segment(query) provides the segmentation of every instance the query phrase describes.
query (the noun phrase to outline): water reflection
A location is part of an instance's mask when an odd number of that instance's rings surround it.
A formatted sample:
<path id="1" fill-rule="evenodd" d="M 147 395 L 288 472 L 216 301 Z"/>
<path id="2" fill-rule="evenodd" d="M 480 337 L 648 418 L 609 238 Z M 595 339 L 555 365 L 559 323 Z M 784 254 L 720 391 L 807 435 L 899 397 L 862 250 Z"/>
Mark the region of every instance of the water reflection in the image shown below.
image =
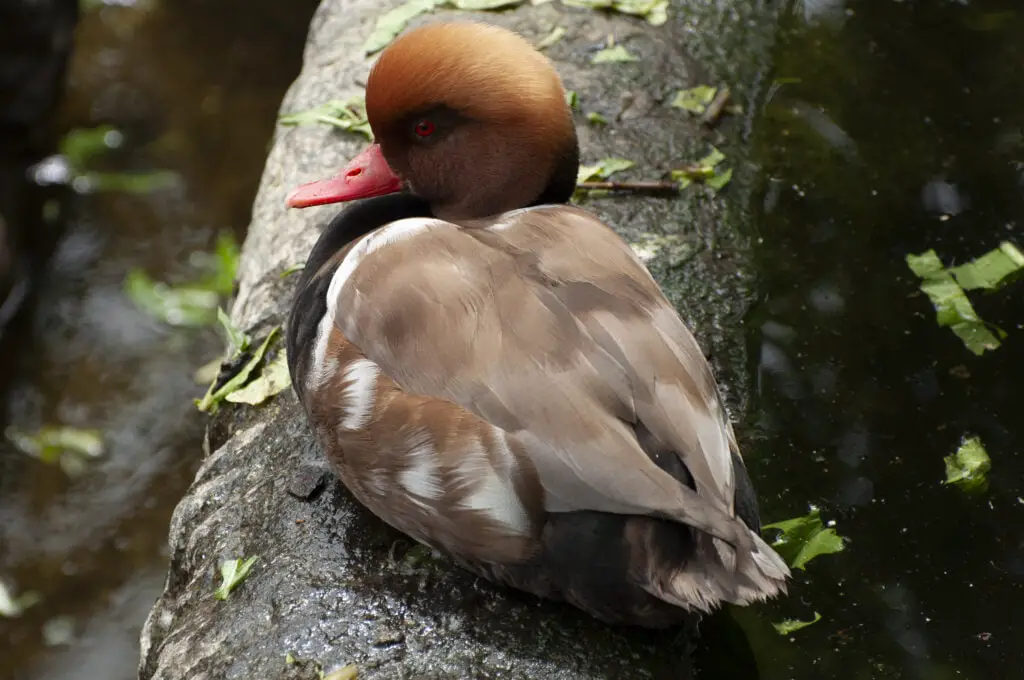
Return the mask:
<path id="1" fill-rule="evenodd" d="M 810 500 L 851 540 L 845 553 L 812 563 L 788 600 L 777 605 L 778 618 L 821 612 L 822 621 L 794 636 L 799 655 L 778 644 L 758 646 L 761 678 L 1006 678 L 1019 676 L 1021 627 L 1006 605 L 1020 593 L 1024 518 L 1024 466 L 1018 444 L 1024 440 L 1018 397 L 1024 366 L 1024 339 L 1018 289 L 970 296 L 981 317 L 1011 332 L 1002 348 L 976 358 L 948 328 L 941 328 L 903 258 L 934 247 L 946 262 L 958 263 L 982 254 L 1008 237 L 1022 246 L 1018 224 L 1024 211 L 1013 131 L 1024 123 L 1024 76 L 1019 69 L 1024 23 L 1021 13 L 1001 2 L 882 2 L 850 0 L 844 3 L 790 3 L 776 57 L 775 77 L 786 84 L 775 88 L 758 127 L 757 151 L 767 175 L 757 250 L 767 301 L 754 313 L 762 442 L 754 473 L 782 492 L 765 500 L 767 520 L 805 512 Z M 991 488 L 978 498 L 944 485 L 944 460 L 967 434 L 980 435 L 994 461 Z M 819 21 L 842 6 L 843 21 Z"/>
<path id="2" fill-rule="evenodd" d="M 212 331 L 172 331 L 139 311 L 122 292 L 125 273 L 137 265 L 159 280 L 184 280 L 195 271 L 194 253 L 211 250 L 220 229 L 243 235 L 280 98 L 298 71 L 313 0 L 296 3 L 185 0 L 172 3 L 91 2 L 80 24 L 62 124 L 66 129 L 112 124 L 110 151 L 101 161 L 103 171 L 136 173 L 156 168 L 172 169 L 183 181 L 138 193 L 92 193 L 74 198 L 68 231 L 53 259 L 32 321 L 17 346 L 21 349 L 4 407 L 5 420 L 26 430 L 56 424 L 101 430 L 105 454 L 78 478 L 4 447 L 0 492 L 0 576 L 18 591 L 35 590 L 43 599 L 17 619 L 0 619 L 0 678 L 134 678 L 136 673 L 138 631 L 166 575 L 167 519 L 198 465 L 203 421 L 191 402 L 204 391 L 191 377 L 220 348 Z M 39 181 L 65 183 L 74 170 L 62 159 L 49 159 L 34 170 Z"/>

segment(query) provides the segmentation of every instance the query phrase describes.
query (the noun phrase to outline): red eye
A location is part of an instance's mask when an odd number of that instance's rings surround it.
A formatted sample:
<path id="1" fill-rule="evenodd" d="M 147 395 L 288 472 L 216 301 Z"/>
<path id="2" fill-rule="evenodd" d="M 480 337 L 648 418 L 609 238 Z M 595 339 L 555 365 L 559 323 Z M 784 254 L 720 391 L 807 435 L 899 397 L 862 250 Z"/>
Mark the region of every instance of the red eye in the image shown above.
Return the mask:
<path id="1" fill-rule="evenodd" d="M 422 138 L 428 137 L 433 134 L 436 128 L 435 124 L 430 119 L 421 119 L 414 125 L 414 131 L 416 135 Z"/>

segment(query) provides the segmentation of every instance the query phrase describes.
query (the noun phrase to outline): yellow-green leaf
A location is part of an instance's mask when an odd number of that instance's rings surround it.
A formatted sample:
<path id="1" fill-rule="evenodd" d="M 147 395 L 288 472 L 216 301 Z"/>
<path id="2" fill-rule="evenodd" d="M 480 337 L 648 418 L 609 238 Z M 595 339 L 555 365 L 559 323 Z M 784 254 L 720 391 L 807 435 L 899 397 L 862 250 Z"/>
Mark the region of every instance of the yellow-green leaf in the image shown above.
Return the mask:
<path id="1" fill-rule="evenodd" d="M 20 594 L 15 594 L 3 579 L 0 579 L 0 617 L 9 618 L 18 618 L 23 614 L 25 610 L 39 603 L 42 598 L 36 591 L 26 591 Z"/>
<path id="2" fill-rule="evenodd" d="M 564 5 L 590 9 L 611 11 L 643 17 L 650 24 L 656 26 L 663 25 L 667 20 L 669 0 L 562 0 Z"/>
<path id="3" fill-rule="evenodd" d="M 515 6 L 522 4 L 523 0 L 449 0 L 449 2 L 455 9 L 481 11 L 501 9 Z"/>
<path id="4" fill-rule="evenodd" d="M 591 57 L 591 64 L 613 63 L 632 62 L 638 61 L 637 57 L 631 54 L 627 49 L 620 45 L 615 45 L 598 51 Z"/>
<path id="5" fill-rule="evenodd" d="M 219 600 L 226 600 L 232 591 L 236 589 L 248 576 L 253 566 L 258 558 L 254 556 L 243 560 L 241 559 L 227 560 L 222 563 L 220 569 L 222 578 L 222 582 L 215 592 L 215 598 Z"/>
<path id="6" fill-rule="evenodd" d="M 225 399 L 230 402 L 257 405 L 278 394 L 287 388 L 290 384 L 290 377 L 287 364 L 286 352 L 282 349 L 273 361 L 269 362 L 258 377 L 243 387 L 226 395 Z"/>
<path id="7" fill-rule="evenodd" d="M 811 512 L 804 516 L 764 525 L 764 530 L 775 530 L 781 532 L 772 545 L 791 567 L 803 570 L 808 562 L 821 555 L 837 553 L 843 550 L 845 546 L 844 539 L 836 533 L 835 529 L 823 527 L 818 508 L 812 508 Z"/>
<path id="8" fill-rule="evenodd" d="M 978 316 L 963 290 L 944 266 L 933 249 L 917 255 L 912 254 L 906 255 L 906 261 L 910 269 L 921 279 L 920 288 L 928 297 L 936 311 L 936 320 L 939 325 L 951 328 L 971 352 L 980 356 L 987 350 L 994 350 L 1000 346 L 1000 340 Z M 1006 336 L 1003 332 L 996 329 L 1000 336 Z"/>
<path id="9" fill-rule="evenodd" d="M 706 85 L 699 85 L 689 89 L 679 91 L 669 106 L 682 109 L 697 115 L 703 114 L 706 110 L 708 105 L 712 102 L 717 92 L 717 88 Z"/>
<path id="10" fill-rule="evenodd" d="M 543 50 L 553 45 L 562 39 L 567 33 L 567 29 L 561 26 L 556 26 L 550 33 L 539 41 L 536 45 L 536 49 Z"/>
<path id="11" fill-rule="evenodd" d="M 358 667 L 353 664 L 349 664 L 324 676 L 324 680 L 356 680 L 358 677 Z"/>
<path id="12" fill-rule="evenodd" d="M 626 170 L 634 167 L 635 163 L 627 159 L 617 158 L 612 157 L 603 159 L 592 165 L 581 165 L 578 170 L 577 183 L 591 181 L 608 179 L 612 174 Z"/>
<path id="13" fill-rule="evenodd" d="M 360 97 L 353 97 L 346 100 L 331 100 L 309 110 L 291 113 L 281 116 L 278 121 L 281 125 L 303 125 L 320 123 L 330 125 L 347 132 L 359 134 L 372 141 L 373 135 L 366 117 L 364 100 Z"/>
<path id="14" fill-rule="evenodd" d="M 772 625 L 780 635 L 788 635 L 802 629 L 814 624 L 821 620 L 821 616 L 819 612 L 814 612 L 814 618 L 808 621 L 804 621 L 796 619 L 788 619 L 778 622 L 773 622 Z"/>
<path id="15" fill-rule="evenodd" d="M 949 270 L 955 278 L 960 287 L 965 290 L 982 289 L 995 290 L 1003 286 L 1024 269 L 1024 254 L 1012 242 L 1002 242 L 999 247 L 960 266 L 954 267 Z"/>
<path id="16" fill-rule="evenodd" d="M 946 475 L 945 484 L 955 485 L 966 491 L 984 491 L 987 487 L 987 475 L 991 468 L 991 460 L 979 437 L 964 438 L 954 455 L 944 457 Z"/>
<path id="17" fill-rule="evenodd" d="M 246 363 L 232 376 L 221 385 L 216 382 L 210 386 L 207 392 L 202 399 L 196 401 L 197 408 L 204 412 L 215 412 L 219 404 L 226 399 L 228 395 L 243 387 L 249 380 L 254 370 L 262 361 L 271 341 L 279 330 L 280 327 L 274 326 Z"/>

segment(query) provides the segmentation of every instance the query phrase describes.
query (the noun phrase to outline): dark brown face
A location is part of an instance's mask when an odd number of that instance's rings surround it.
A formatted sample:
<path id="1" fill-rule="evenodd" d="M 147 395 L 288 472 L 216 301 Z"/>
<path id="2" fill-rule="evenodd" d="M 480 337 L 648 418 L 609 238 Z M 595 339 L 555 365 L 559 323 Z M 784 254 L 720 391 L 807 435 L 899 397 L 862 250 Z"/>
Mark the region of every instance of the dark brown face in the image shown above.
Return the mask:
<path id="1" fill-rule="evenodd" d="M 553 174 L 557 155 L 524 129 L 524 121 L 497 122 L 478 120 L 442 105 L 434 105 L 401 117 L 393 124 L 375 133 L 388 162 L 416 194 L 430 201 L 437 216 L 449 219 L 481 218 L 529 205 L 543 193 Z"/>

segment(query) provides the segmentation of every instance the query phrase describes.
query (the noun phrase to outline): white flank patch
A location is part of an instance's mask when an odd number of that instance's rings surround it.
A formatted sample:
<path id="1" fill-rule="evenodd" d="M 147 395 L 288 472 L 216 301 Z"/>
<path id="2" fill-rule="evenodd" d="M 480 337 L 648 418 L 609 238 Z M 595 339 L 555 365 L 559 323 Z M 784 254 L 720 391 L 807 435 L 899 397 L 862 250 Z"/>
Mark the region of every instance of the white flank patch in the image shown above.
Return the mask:
<path id="1" fill-rule="evenodd" d="M 341 428 L 347 430 L 356 430 L 364 428 L 369 422 L 373 412 L 375 400 L 379 367 L 373 362 L 365 358 L 353 361 L 347 365 L 344 376 L 345 386 L 343 397 L 345 401 L 345 415 L 341 423 Z"/>
<path id="2" fill-rule="evenodd" d="M 306 388 L 311 391 L 315 391 L 325 384 L 336 373 L 338 366 L 338 360 L 333 357 L 327 360 L 326 355 L 334 317 L 333 306 L 329 300 L 327 311 L 318 326 L 317 337 L 313 350 L 312 365 L 307 377 Z"/>
<path id="3" fill-rule="evenodd" d="M 399 483 L 413 496 L 428 500 L 436 500 L 442 497 L 444 491 L 441 482 L 441 477 L 437 459 L 437 454 L 428 432 L 422 431 L 415 438 L 410 440 L 410 448 L 407 454 L 408 467 L 400 472 L 398 476 Z"/>
<path id="4" fill-rule="evenodd" d="M 466 457 L 466 463 L 459 468 L 460 476 L 473 490 L 462 502 L 462 507 L 486 513 L 493 520 L 521 534 L 529 533 L 530 520 L 522 503 L 514 488 L 511 477 L 515 464 L 514 456 L 505 439 L 505 433 L 496 428 L 492 431 L 496 455 L 500 462 L 500 471 L 491 466 L 486 454 L 480 447 L 474 447 Z"/>

